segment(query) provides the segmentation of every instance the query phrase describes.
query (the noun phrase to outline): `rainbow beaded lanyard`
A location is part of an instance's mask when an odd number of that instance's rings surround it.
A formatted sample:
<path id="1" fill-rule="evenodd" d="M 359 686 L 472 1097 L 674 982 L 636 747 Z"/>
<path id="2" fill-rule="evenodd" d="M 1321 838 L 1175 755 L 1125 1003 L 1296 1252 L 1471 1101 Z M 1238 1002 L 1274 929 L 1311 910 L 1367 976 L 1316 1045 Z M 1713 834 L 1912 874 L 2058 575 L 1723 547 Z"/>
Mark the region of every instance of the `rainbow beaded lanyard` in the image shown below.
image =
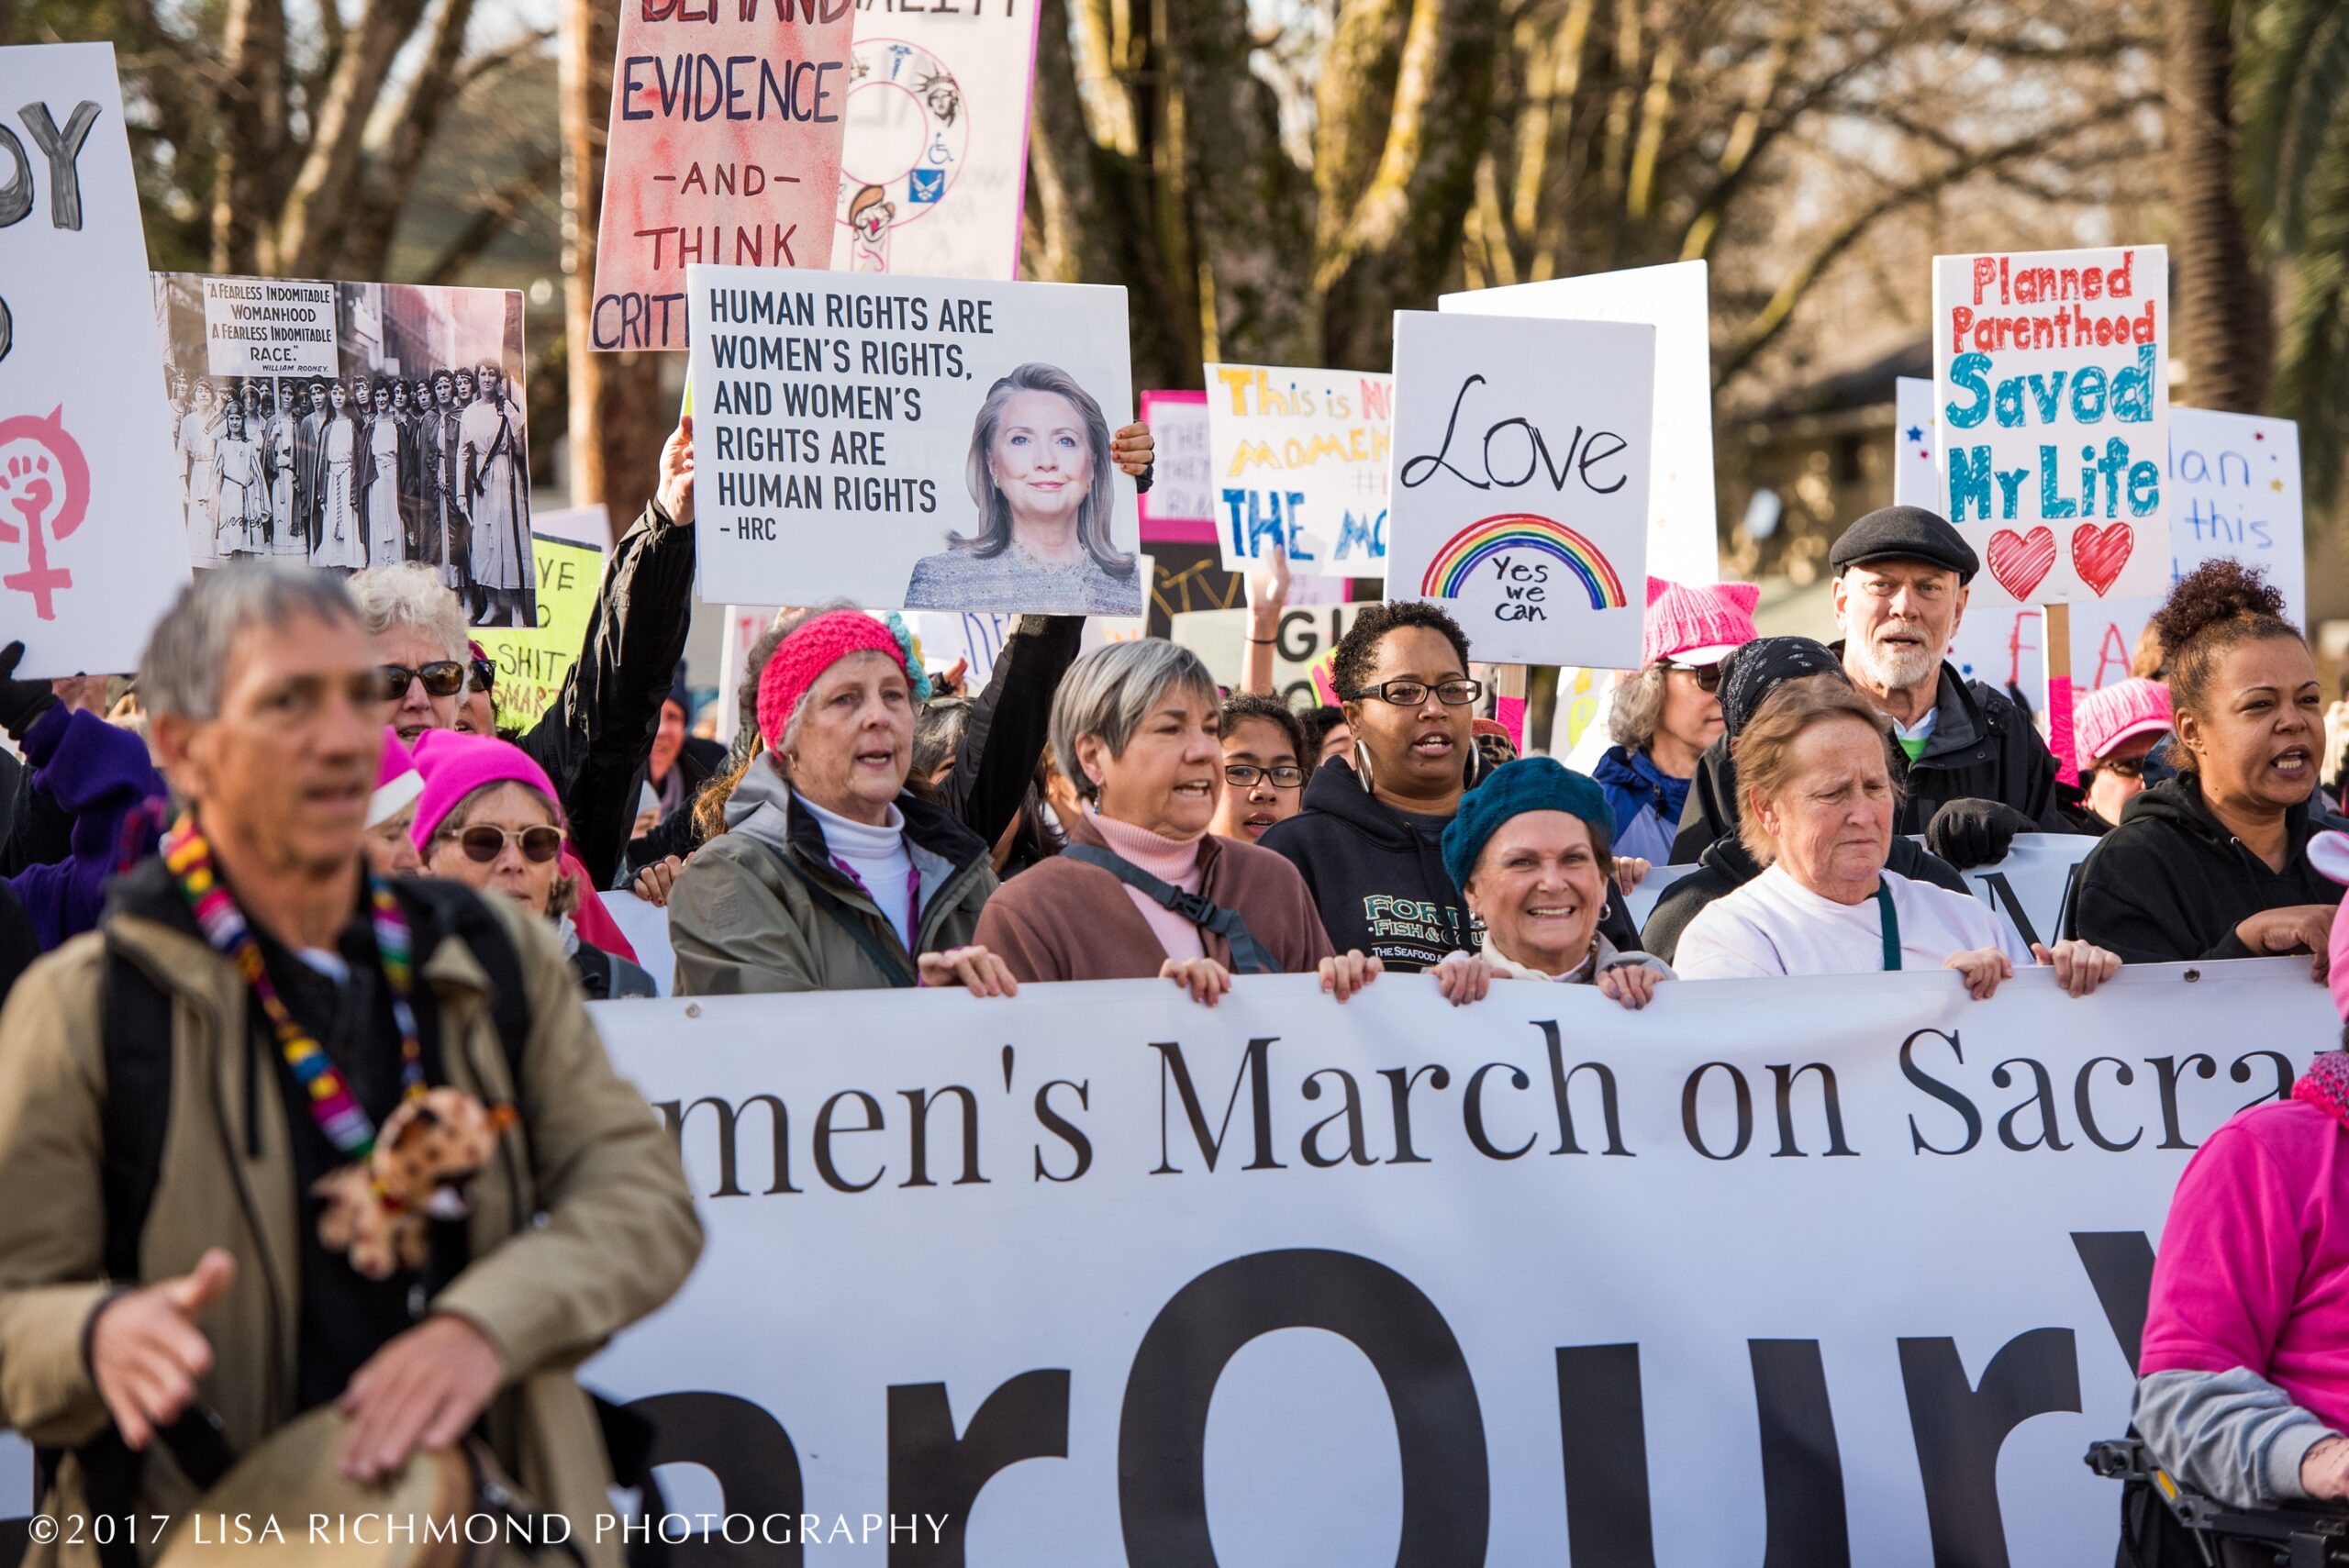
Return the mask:
<path id="1" fill-rule="evenodd" d="M 232 895 L 217 875 L 211 848 L 190 813 L 184 815 L 162 841 L 163 857 L 211 946 L 229 961 L 250 987 L 272 1024 L 286 1062 L 307 1093 L 312 1116 L 328 1139 L 349 1160 L 364 1160 L 373 1150 L 377 1129 L 317 1040 L 294 1018 L 266 971 L 260 947 Z M 371 873 L 366 878 L 374 936 L 402 1041 L 402 1096 L 407 1100 L 421 1099 L 426 1091 L 419 1037 L 410 999 L 413 980 L 409 926 L 388 888 Z"/>

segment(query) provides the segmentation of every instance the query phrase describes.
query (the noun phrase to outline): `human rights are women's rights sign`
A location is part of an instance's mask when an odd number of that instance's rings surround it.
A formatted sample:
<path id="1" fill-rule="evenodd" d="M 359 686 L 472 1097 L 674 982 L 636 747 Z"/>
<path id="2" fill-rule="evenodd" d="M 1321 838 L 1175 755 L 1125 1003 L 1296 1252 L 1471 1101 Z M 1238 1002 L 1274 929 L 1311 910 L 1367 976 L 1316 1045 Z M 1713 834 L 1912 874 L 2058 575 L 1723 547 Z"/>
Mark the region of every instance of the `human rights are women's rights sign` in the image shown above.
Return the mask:
<path id="1" fill-rule="evenodd" d="M 1111 462 L 1110 434 L 1131 417 L 1126 297 L 1123 288 L 697 266 L 688 269 L 701 597 L 710 601 L 807 604 L 844 596 L 861 606 L 1139 617 L 1144 599 L 1134 483 Z"/>
<path id="2" fill-rule="evenodd" d="M 1440 605 L 1459 621 L 1478 661 L 1628 669 L 1639 663 L 1647 567 L 1650 454 L 1656 328 L 1641 324 L 1397 312 L 1387 584 L 1389 599 L 1421 598 Z"/>
<path id="3" fill-rule="evenodd" d="M 1938 256 L 1933 270 L 1934 409 L 1938 424 L 1940 508 L 1978 552 L 1986 569 L 1973 592 L 2029 605 L 2159 596 L 2167 588 L 2167 311 L 2165 248 L 2144 246 L 2060 251 Z"/>

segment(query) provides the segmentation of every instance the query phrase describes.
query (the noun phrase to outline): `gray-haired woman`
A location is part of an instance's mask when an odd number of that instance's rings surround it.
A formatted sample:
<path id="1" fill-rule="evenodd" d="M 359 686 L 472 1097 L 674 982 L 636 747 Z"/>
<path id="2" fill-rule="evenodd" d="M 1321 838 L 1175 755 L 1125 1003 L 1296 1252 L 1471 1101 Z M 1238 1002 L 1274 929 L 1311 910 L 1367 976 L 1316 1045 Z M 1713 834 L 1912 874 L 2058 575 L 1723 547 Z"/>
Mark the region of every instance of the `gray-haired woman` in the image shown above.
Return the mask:
<path id="1" fill-rule="evenodd" d="M 1222 792 L 1219 692 L 1196 653 L 1162 639 L 1146 639 L 1103 647 L 1075 662 L 1054 698 L 1051 740 L 1057 764 L 1083 796 L 1086 808 L 1064 823 L 1070 840 L 1062 853 L 1026 871 L 997 892 L 978 918 L 977 940 L 1024 981 L 1163 977 L 1186 986 L 1195 999 L 1212 1005 L 1228 988 L 1233 973 L 1316 973 L 1341 1002 L 1379 973 L 1379 963 L 1357 951 L 1335 956 L 1302 876 L 1278 854 L 1208 833 Z"/>
<path id="2" fill-rule="evenodd" d="M 1143 592 L 1134 554 L 1119 550 L 1109 535 L 1114 504 L 1113 467 L 1138 477 L 1149 469 L 1153 448 L 1146 427 L 1129 426 L 1112 436 L 1100 404 L 1067 371 L 1032 362 L 1021 365 L 993 384 L 975 418 L 965 476 L 980 521 L 973 535 L 950 534 L 948 549 L 918 562 L 904 597 L 907 607 L 950 609 L 988 606 L 1063 614 L 1141 614 Z"/>

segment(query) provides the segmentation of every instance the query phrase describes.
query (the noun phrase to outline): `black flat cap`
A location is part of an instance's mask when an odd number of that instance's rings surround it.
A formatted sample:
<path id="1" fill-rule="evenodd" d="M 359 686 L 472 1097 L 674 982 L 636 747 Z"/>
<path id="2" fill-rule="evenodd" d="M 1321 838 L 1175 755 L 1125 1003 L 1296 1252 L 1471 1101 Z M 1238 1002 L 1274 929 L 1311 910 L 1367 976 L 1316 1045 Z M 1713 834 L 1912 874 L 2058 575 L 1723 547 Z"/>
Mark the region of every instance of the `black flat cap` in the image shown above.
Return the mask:
<path id="1" fill-rule="evenodd" d="M 1872 511 L 1853 523 L 1832 546 L 1829 559 L 1831 571 L 1838 577 L 1850 565 L 1893 559 L 1920 561 L 1957 573 L 1962 584 L 1968 583 L 1980 568 L 1976 553 L 1947 520 L 1925 508 L 1894 505 Z"/>

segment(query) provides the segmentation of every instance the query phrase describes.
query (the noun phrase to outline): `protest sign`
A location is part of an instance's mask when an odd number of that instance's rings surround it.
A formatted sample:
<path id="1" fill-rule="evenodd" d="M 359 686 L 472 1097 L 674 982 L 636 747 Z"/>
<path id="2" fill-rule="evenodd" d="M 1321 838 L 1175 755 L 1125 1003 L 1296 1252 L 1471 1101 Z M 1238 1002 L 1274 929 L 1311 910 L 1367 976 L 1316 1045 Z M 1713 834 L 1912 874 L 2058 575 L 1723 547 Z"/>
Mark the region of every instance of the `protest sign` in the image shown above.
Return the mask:
<path id="1" fill-rule="evenodd" d="M 851 55 L 830 266 L 833 270 L 1005 280 L 1017 277 L 1034 58 L 1041 9 L 1037 4 L 873 6 L 858 10 Z"/>
<path id="2" fill-rule="evenodd" d="M 480 628 L 473 635 L 497 670 L 494 696 L 500 728 L 529 729 L 555 700 L 581 651 L 600 590 L 606 551 L 543 529 L 533 533 L 533 553 L 537 584 L 536 626 L 527 628 Z"/>
<path id="3" fill-rule="evenodd" d="M 1313 673 L 1319 668 L 1327 677 L 1327 662 L 1337 643 L 1364 606 L 1349 603 L 1310 606 L 1291 606 L 1283 612 L 1272 643 L 1275 694 L 1293 708 L 1317 706 L 1328 700 L 1318 689 Z M 1251 612 L 1243 608 L 1185 613 L 1172 617 L 1171 639 L 1197 652 L 1219 683 L 1237 691 L 1243 675 Z"/>
<path id="4" fill-rule="evenodd" d="M 1707 262 L 1696 261 L 1582 275 L 1442 295 L 1438 306 L 1444 312 L 1648 324 L 1655 328 L 1647 572 L 1686 584 L 1709 584 L 1720 579 L 1713 451 L 1713 403 L 1709 357 L 1710 324 Z M 1611 379 L 1611 371 L 1600 366 L 1591 373 Z"/>
<path id="5" fill-rule="evenodd" d="M 1384 575 L 1394 387 L 1391 374 L 1211 362 L 1205 366 L 1210 442 L 1210 506 L 1225 565 L 1240 571 L 1260 566 L 1278 549 L 1285 549 L 1294 575 L 1372 576 Z"/>
<path id="6" fill-rule="evenodd" d="M 739 729 L 741 679 L 751 647 L 779 614 L 779 606 L 733 605 L 725 606 L 723 639 L 717 705 L 718 740 L 731 746 Z"/>
<path id="7" fill-rule="evenodd" d="M 1934 407 L 1940 415 L 1939 509 L 1974 546 L 1985 566 L 1973 586 L 1976 600 L 2053 604 L 2157 596 L 2165 585 L 2163 550 L 2170 497 L 2165 470 L 2168 422 L 2166 251 L 2154 246 L 2042 252 L 1936 256 L 1933 292 Z"/>
<path id="8" fill-rule="evenodd" d="M 1394 432 L 1387 596 L 1434 601 L 1458 618 L 1479 661 L 1629 668 L 1639 663 L 1646 560 L 1654 328 L 1644 325 L 1397 312 L 1395 361 L 1397 398 Z"/>
<path id="9" fill-rule="evenodd" d="M 2302 959 L 2132 969 L 2086 1000 L 2028 971 L 1976 1004 L 1952 973 L 1666 984 L 1636 1014 L 1586 988 L 1503 983 L 1471 1008 L 1446 1006 L 1427 976 L 1385 976 L 1370 997 L 1340 1007 L 1308 976 L 1244 979 L 1211 1011 L 1159 982 L 1026 987 L 1010 1002 L 918 990 L 596 1005 L 614 1060 L 678 1137 L 708 1242 L 682 1294 L 584 1369 L 585 1381 L 620 1400 L 659 1400 L 662 1453 L 711 1511 L 951 1516 L 952 1560 L 980 1568 L 1047 1563 L 1579 1564 L 1678 1562 L 2083 1564 L 2110 1553 L 2118 1491 L 2079 1462 L 2088 1443 L 2126 1430 L 2147 1277 L 2175 1183 L 2192 1150 L 2243 1105 L 2278 1097 L 2339 1024 Z M 826 1559 L 881 1564 L 890 1549 L 848 1538 Z"/>
<path id="10" fill-rule="evenodd" d="M 604 504 L 598 504 L 535 513 L 532 519 L 533 532 L 604 550 L 613 542 L 608 509 Z"/>
<path id="11" fill-rule="evenodd" d="M 2288 618 L 2306 624 L 2306 575 L 2301 484 L 2297 427 L 2293 421 L 2197 408 L 2171 409 L 2165 473 L 2173 500 L 2167 516 L 2167 585 L 2209 560 L 2229 556 L 2261 569 L 2286 599 Z M 1970 604 L 1949 657 L 1970 677 L 2034 694 L 2043 685 L 2043 620 L 2036 607 L 1987 601 L 1977 593 Z M 2134 643 L 2160 600 L 2159 596 L 2076 604 L 2070 615 L 2073 679 L 2079 690 L 2093 690 L 2127 677 Z M 1935 507 L 1932 384 L 1905 376 L 1896 382 L 1895 503 Z"/>
<path id="12" fill-rule="evenodd" d="M 208 276 L 200 278 L 208 374 L 213 376 L 249 377 L 319 374 L 331 379 L 340 373 L 337 350 L 335 286 L 328 283 Z"/>
<path id="13" fill-rule="evenodd" d="M 1141 536 L 1144 542 L 1213 543 L 1216 536 L 1213 516 L 1213 475 L 1206 393 L 1188 391 L 1144 390 L 1141 395 L 1141 420 L 1151 428 L 1155 450 L 1152 489 L 1139 497 Z"/>
<path id="14" fill-rule="evenodd" d="M 519 291 L 355 283 L 306 283 L 154 273 L 153 311 L 162 324 L 178 498 L 190 562 L 201 570 L 241 559 L 288 559 L 346 571 L 412 561 L 433 566 L 465 602 L 475 624 L 529 627 L 537 623 L 530 524 L 522 304 Z M 216 374 L 222 322 L 292 336 L 246 345 L 246 353 L 300 355 L 313 370 Z"/>
<path id="15" fill-rule="evenodd" d="M 128 671 L 137 665 L 151 628 L 189 577 L 173 519 L 176 496 L 140 216 L 113 52 L 106 43 L 0 48 L 0 136 L 15 157 L 0 226 L 0 640 L 27 643 L 17 675 L 32 678 Z"/>
<path id="16" fill-rule="evenodd" d="M 1135 616 L 1142 611 L 1134 484 L 1110 460 L 1110 431 L 1128 422 L 1131 401 L 1124 289 L 696 266 L 688 271 L 696 410 L 698 567 L 702 596 L 814 604 L 842 595 L 868 606 Z"/>
<path id="17" fill-rule="evenodd" d="M 682 349 L 686 343 L 685 269 L 694 263 L 823 269 L 832 257 L 834 202 L 841 175 L 853 19 L 850 0 L 778 0 L 770 13 L 753 0 L 625 0 L 620 8 L 588 346 L 599 350 Z"/>
<path id="18" fill-rule="evenodd" d="M 941 673 L 959 662 L 965 663 L 963 681 L 967 694 L 976 695 L 993 673 L 996 660 L 1008 637 L 1017 629 L 1019 615 L 997 612 L 908 612 L 905 618 L 918 645 L 925 669 Z"/>

